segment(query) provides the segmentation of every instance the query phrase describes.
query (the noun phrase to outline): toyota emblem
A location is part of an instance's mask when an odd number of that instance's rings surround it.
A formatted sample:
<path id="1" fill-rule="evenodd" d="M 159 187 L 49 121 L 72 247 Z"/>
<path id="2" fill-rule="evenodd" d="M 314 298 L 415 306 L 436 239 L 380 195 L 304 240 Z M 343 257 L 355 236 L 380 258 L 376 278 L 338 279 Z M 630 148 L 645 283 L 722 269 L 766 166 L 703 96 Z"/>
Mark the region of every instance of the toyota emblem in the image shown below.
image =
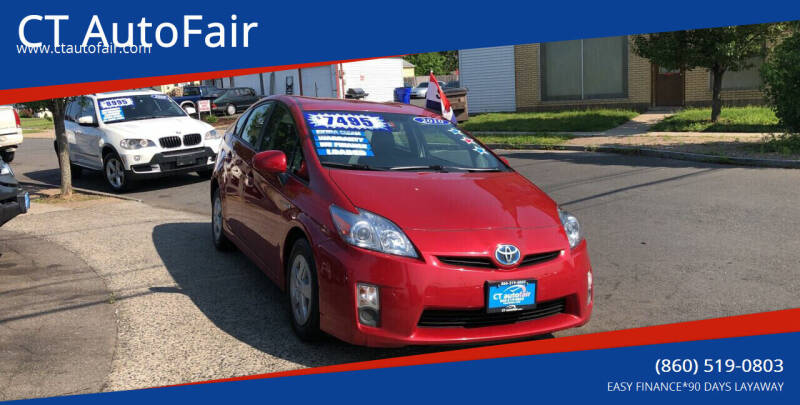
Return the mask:
<path id="1" fill-rule="evenodd" d="M 520 250 L 516 246 L 508 244 L 501 244 L 497 246 L 495 253 L 495 257 L 498 263 L 506 266 L 510 266 L 516 264 L 520 259 Z"/>

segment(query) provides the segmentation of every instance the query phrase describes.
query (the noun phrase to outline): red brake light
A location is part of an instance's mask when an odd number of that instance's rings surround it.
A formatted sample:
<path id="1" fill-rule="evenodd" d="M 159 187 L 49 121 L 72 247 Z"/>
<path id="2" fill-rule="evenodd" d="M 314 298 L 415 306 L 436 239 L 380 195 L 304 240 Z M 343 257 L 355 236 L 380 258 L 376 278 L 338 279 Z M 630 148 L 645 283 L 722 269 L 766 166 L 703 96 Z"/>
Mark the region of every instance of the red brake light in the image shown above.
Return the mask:
<path id="1" fill-rule="evenodd" d="M 13 109 L 15 118 L 16 126 L 17 128 L 21 128 L 21 121 L 18 113 L 16 109 Z"/>
<path id="2" fill-rule="evenodd" d="M 216 104 L 212 103 L 211 106 L 213 108 L 217 108 Z"/>

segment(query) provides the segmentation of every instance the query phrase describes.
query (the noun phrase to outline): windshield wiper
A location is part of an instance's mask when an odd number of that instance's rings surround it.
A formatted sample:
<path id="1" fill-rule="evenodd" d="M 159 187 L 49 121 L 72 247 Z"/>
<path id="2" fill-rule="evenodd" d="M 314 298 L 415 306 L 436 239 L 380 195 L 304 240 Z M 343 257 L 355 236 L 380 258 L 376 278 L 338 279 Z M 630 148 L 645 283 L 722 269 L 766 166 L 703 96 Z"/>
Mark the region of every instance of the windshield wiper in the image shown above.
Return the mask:
<path id="1" fill-rule="evenodd" d="M 470 172 L 498 172 L 503 170 L 499 168 L 452 168 L 458 170 L 462 170 Z"/>
<path id="2" fill-rule="evenodd" d="M 388 170 L 397 171 L 404 171 L 425 170 L 430 170 L 446 172 L 447 168 L 441 165 L 417 165 L 415 166 L 397 166 L 388 168 Z"/>
<path id="3" fill-rule="evenodd" d="M 386 170 L 383 168 L 375 167 L 364 164 L 353 163 L 333 162 L 322 162 L 322 166 L 337 168 L 353 170 L 360 170 L 379 171 Z"/>
<path id="4" fill-rule="evenodd" d="M 479 172 L 490 172 L 501 171 L 501 169 L 495 168 L 472 168 L 460 167 L 437 165 L 420 165 L 416 166 L 401 166 L 391 167 L 387 170 L 398 171 L 430 170 L 442 172 L 456 171 Z"/>

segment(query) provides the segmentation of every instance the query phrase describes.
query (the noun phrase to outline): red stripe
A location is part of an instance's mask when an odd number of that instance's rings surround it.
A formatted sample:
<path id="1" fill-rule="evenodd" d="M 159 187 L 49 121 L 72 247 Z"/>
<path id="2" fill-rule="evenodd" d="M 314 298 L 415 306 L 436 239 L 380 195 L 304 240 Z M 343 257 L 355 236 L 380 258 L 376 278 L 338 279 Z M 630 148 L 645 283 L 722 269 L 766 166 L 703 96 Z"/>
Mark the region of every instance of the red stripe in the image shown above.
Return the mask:
<path id="1" fill-rule="evenodd" d="M 800 332 L 800 308 L 670 324 L 541 340 L 482 347 L 378 360 L 295 370 L 183 384 L 178 385 L 187 385 L 316 374 L 441 363 L 553 353 L 579 351 L 714 339 L 796 332 Z"/>
<path id="2" fill-rule="evenodd" d="M 79 83 L 0 90 L 0 105 L 64 97 L 137 88 L 151 87 L 151 86 L 212 79 L 251 74 L 296 69 L 375 59 L 380 59 L 376 57 L 324 62 L 319 62 L 276 66 L 216 71 L 208 72 L 170 75 L 125 79 Z"/>

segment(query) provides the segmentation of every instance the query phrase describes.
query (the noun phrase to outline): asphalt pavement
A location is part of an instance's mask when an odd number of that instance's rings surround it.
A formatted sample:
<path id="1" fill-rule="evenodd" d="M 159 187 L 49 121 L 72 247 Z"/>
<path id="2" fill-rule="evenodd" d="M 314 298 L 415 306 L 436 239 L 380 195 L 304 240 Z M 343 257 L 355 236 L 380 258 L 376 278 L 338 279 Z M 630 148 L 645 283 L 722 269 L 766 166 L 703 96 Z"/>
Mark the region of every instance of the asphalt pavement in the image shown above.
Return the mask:
<path id="1" fill-rule="evenodd" d="M 36 397 L 90 393 L 102 390 L 110 371 L 117 335 L 115 316 L 109 293 L 101 277 L 77 255 L 67 250 L 59 244 L 42 239 L 3 230 L 0 236 L 0 401 Z"/>
<path id="2" fill-rule="evenodd" d="M 592 320 L 582 328 L 556 333 L 562 336 L 797 307 L 800 280 L 797 276 L 800 259 L 800 170 L 749 168 L 589 152 L 502 151 L 514 167 L 582 221 L 595 273 L 595 308 Z M 145 203 L 109 200 L 102 205 L 18 217 L 2 229 L 36 236 L 61 245 L 87 262 L 104 280 L 115 299 L 119 328 L 115 357 L 105 389 L 126 389 L 291 369 L 439 350 L 435 348 L 380 350 L 355 347 L 330 339 L 316 344 L 303 344 L 294 337 L 288 322 L 284 296 L 240 253 L 220 254 L 211 247 L 206 199 L 208 184 L 188 175 L 154 182 L 130 194 Z M 12 165 L 20 178 L 42 179 L 57 174 L 54 154 L 45 152 L 39 142 L 26 140 Z"/>

